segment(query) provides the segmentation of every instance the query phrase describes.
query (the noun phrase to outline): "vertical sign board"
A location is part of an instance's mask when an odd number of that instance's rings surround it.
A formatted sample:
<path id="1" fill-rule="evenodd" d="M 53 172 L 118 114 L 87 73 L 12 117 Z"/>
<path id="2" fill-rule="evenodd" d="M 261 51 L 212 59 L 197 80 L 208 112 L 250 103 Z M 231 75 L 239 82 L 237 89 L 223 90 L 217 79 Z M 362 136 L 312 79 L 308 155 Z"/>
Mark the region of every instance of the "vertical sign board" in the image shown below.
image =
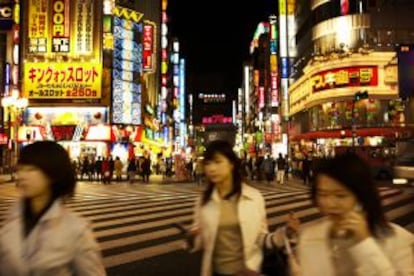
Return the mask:
<path id="1" fill-rule="evenodd" d="M 112 75 L 113 79 L 112 96 L 112 123 L 140 125 L 142 123 L 141 104 L 141 85 L 142 63 L 142 49 L 143 51 L 142 41 L 143 25 L 142 20 L 143 14 L 136 11 L 122 7 L 115 6 L 113 10 L 114 18 L 113 34 L 114 38 L 113 63 L 113 68 Z"/>
<path id="2" fill-rule="evenodd" d="M 48 0 L 28 0 L 28 41 L 28 53 L 32 54 L 45 53 L 47 52 L 48 35 L 49 23 L 50 22 L 48 14 Z"/>
<path id="3" fill-rule="evenodd" d="M 154 32 L 155 26 L 152 22 L 146 21 L 144 22 L 143 35 L 143 70 L 146 71 L 151 71 L 153 68 L 153 64 L 154 42 Z"/>
<path id="4" fill-rule="evenodd" d="M 93 50 L 93 28 L 94 16 L 93 1 L 89 0 L 75 0 L 75 11 L 74 30 L 72 33 L 73 48 L 73 52 L 84 55 L 88 55 L 92 54 Z"/>
<path id="5" fill-rule="evenodd" d="M 51 13 L 52 17 L 51 28 L 51 41 L 52 45 L 51 50 L 55 53 L 69 53 L 70 49 L 70 33 L 69 23 L 70 19 L 69 8 L 69 0 L 52 0 L 52 9 Z"/>

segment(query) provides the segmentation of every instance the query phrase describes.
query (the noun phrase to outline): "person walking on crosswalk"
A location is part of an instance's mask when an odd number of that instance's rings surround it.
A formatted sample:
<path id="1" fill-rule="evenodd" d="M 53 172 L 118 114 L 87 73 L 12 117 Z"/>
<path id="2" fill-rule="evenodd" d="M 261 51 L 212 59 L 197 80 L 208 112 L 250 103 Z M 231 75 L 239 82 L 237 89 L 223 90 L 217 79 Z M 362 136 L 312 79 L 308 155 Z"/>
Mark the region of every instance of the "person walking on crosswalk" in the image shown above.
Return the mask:
<path id="1" fill-rule="evenodd" d="M 205 190 L 195 205 L 194 222 L 190 232 L 194 237 L 194 250 L 204 248 L 203 252 L 201 272 L 201 276 L 244 275 L 259 275 L 263 258 L 262 249 L 269 237 L 280 240 L 280 235 L 268 235 L 268 229 L 266 216 L 265 201 L 260 191 L 244 183 L 240 166 L 241 163 L 229 143 L 225 141 L 215 140 L 208 145 L 205 152 L 203 161 L 206 184 Z"/>
<path id="2" fill-rule="evenodd" d="M 43 141 L 30 144 L 22 149 L 19 157 L 17 171 L 17 186 L 22 196 L 15 206 L 11 208 L 10 213 L 0 231 L 0 275 L 71 275 L 94 276 L 106 275 L 99 246 L 94 237 L 89 223 L 83 218 L 66 208 L 63 202 L 74 193 L 76 182 L 76 177 L 67 152 L 63 147 L 53 141 Z"/>

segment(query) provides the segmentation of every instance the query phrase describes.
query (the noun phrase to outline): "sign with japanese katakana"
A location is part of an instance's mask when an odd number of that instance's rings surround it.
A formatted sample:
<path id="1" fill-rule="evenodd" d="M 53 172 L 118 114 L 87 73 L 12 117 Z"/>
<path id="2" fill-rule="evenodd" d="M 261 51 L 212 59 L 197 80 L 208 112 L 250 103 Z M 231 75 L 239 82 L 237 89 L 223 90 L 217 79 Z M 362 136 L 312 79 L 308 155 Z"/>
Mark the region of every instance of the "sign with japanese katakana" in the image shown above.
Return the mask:
<path id="1" fill-rule="evenodd" d="M 50 63 L 26 63 L 24 71 L 24 93 L 25 97 L 33 99 L 76 99 L 101 98 L 102 65 L 97 63 L 59 63 L 54 62 Z"/>

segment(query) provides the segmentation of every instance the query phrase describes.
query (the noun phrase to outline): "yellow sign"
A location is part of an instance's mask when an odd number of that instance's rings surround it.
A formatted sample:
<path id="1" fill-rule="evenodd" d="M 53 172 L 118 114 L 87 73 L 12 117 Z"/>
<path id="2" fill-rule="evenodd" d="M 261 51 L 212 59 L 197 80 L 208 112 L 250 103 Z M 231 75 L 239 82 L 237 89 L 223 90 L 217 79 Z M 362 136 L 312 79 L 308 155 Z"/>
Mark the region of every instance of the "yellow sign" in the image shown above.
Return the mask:
<path id="1" fill-rule="evenodd" d="M 102 65 L 98 63 L 61 63 L 53 62 L 51 63 L 26 63 L 24 69 L 24 96 L 33 99 L 76 99 L 101 98 Z"/>
<path id="2" fill-rule="evenodd" d="M 115 6 L 113 10 L 113 14 L 114 16 L 128 20 L 135 21 L 133 22 L 139 23 L 141 20 L 144 14 L 127 8 L 119 7 L 121 6 Z"/>
<path id="3" fill-rule="evenodd" d="M 28 53 L 47 53 L 47 45 L 49 24 L 48 7 L 48 1 L 36 0 L 30 0 L 28 4 L 29 9 L 28 22 L 28 26 L 27 28 L 28 32 L 29 44 Z"/>
<path id="4" fill-rule="evenodd" d="M 282 15 L 286 15 L 287 11 L 286 10 L 286 0 L 279 0 L 279 14 Z"/>
<path id="5" fill-rule="evenodd" d="M 94 8 L 94 1 L 77 0 L 75 1 L 72 0 L 71 2 L 75 2 L 74 8 L 75 18 L 73 25 L 71 34 L 72 42 L 72 53 L 84 55 L 90 55 L 93 53 L 94 43 L 93 37 L 94 29 L 95 16 L 96 11 Z"/>

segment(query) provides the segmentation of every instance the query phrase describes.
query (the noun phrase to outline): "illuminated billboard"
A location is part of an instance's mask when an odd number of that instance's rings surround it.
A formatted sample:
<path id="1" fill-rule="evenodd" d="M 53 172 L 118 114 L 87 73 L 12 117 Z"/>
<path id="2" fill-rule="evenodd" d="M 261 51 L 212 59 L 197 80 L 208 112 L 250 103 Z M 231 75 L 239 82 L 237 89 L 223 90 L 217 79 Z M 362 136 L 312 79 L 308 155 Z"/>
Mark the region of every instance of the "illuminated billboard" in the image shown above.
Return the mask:
<path id="1" fill-rule="evenodd" d="M 74 22 L 73 28 L 72 43 L 73 47 L 72 48 L 75 53 L 79 53 L 85 55 L 89 55 L 93 53 L 93 40 L 94 24 L 93 26 L 94 18 L 94 6 L 93 1 L 78 0 L 70 1 L 75 3 L 74 14 L 75 14 L 73 22 Z"/>
<path id="2" fill-rule="evenodd" d="M 63 63 L 52 62 L 50 63 L 26 63 L 24 69 L 24 96 L 30 99 L 73 99 L 96 98 L 101 98 L 101 85 L 102 75 L 101 64 L 97 64 L 84 62 L 74 63 L 75 62 Z"/>
<path id="3" fill-rule="evenodd" d="M 155 23 L 146 20 L 145 22 L 144 20 L 143 39 L 143 70 L 146 71 L 152 71 L 154 68 L 154 64 L 155 42 L 155 30 L 156 26 Z"/>
<path id="4" fill-rule="evenodd" d="M 312 76 L 311 80 L 312 84 L 312 91 L 316 92 L 328 89 L 336 88 L 340 87 L 363 86 L 378 86 L 378 66 L 355 66 L 353 67 L 346 67 L 323 71 L 316 74 Z"/>
<path id="5" fill-rule="evenodd" d="M 28 12 L 29 16 L 28 21 L 28 42 L 28 53 L 45 53 L 48 51 L 49 29 L 49 21 L 50 23 L 49 14 L 49 8 L 48 1 L 40 0 L 28 0 Z"/>
<path id="6" fill-rule="evenodd" d="M 143 54 L 142 36 L 144 24 L 141 20 L 142 14 L 130 9 L 115 6 L 114 10 L 113 27 L 114 47 L 113 51 L 112 86 L 112 122 L 116 124 L 129 124 L 138 125 L 142 123 L 141 100 L 141 82 Z"/>
<path id="7" fill-rule="evenodd" d="M 56 54 L 92 56 L 94 52 L 94 33 L 95 11 L 94 9 L 95 1 L 75 0 L 28 0 L 26 6 L 28 10 L 27 27 L 27 31 L 28 47 L 26 51 L 28 55 L 42 55 L 50 53 Z"/>
<path id="8" fill-rule="evenodd" d="M 57 53 L 61 52 L 64 53 L 68 53 L 70 50 L 70 32 L 69 34 L 70 29 L 69 24 L 70 24 L 69 5 L 69 0 L 52 0 L 52 10 L 51 19 L 52 17 L 51 26 L 51 32 L 52 46 L 51 48 L 52 52 Z"/>

